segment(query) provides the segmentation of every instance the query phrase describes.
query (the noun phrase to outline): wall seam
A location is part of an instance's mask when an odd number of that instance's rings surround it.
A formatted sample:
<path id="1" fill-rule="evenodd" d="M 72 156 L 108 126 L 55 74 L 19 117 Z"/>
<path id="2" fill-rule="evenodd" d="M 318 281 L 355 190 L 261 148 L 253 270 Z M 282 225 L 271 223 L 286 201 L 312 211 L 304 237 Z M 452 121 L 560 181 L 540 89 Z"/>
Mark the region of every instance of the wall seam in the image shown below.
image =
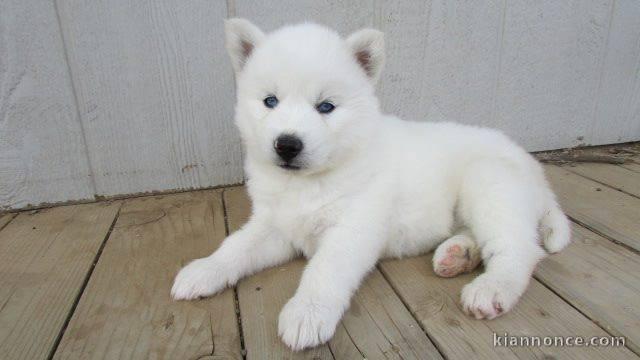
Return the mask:
<path id="1" fill-rule="evenodd" d="M 67 71 L 76 110 L 77 120 L 79 124 L 82 138 L 82 142 L 85 150 L 85 156 L 89 174 L 90 181 L 93 192 L 94 199 L 97 200 L 98 192 L 94 174 L 94 170 L 90 154 L 83 121 L 82 120 L 81 112 L 73 74 L 69 58 L 67 43 L 63 29 L 62 22 L 58 6 L 58 1 L 53 1 L 54 11 L 55 11 L 59 34 L 60 34 L 62 44 L 65 63 L 67 67 Z"/>

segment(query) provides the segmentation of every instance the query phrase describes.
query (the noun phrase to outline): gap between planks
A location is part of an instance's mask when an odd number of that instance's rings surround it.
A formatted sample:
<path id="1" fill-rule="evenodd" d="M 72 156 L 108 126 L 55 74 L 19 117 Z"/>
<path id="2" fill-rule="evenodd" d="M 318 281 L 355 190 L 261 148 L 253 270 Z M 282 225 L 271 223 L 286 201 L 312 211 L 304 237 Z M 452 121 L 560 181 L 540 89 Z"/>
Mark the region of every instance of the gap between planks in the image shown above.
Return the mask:
<path id="1" fill-rule="evenodd" d="M 571 164 L 558 166 L 578 175 L 601 184 L 633 197 L 640 198 L 640 173 L 628 169 L 620 165 L 606 164 L 581 163 L 577 164 Z"/>
<path id="2" fill-rule="evenodd" d="M 568 304 L 580 312 L 586 317 L 590 319 L 600 326 L 605 332 L 607 329 L 603 327 L 603 325 L 598 324 L 598 322 L 591 318 L 578 307 L 575 306 L 572 302 L 568 300 L 560 294 L 554 291 L 552 287 L 548 286 L 547 282 L 540 281 L 545 287 L 549 288 L 549 290 L 554 292 Z M 223 195 L 221 195 L 222 200 L 223 204 L 223 211 L 225 219 L 224 218 L 225 226 L 225 234 L 229 234 L 229 228 L 227 216 L 227 211 Z M 7 226 L 12 219 L 17 215 L 14 214 L 8 214 L 11 218 L 8 220 L 4 220 L 6 216 L 0 217 L 0 221 L 6 221 L 3 226 Z M 104 239 L 99 252 L 101 253 L 102 250 L 107 243 L 109 238 L 108 234 Z M 109 235 L 114 225 L 118 217 L 117 214 L 113 221 L 109 230 Z M 96 261 L 99 261 L 99 255 L 98 253 L 90 271 L 92 271 L 96 264 Z M 610 240 L 614 240 L 611 237 L 601 234 L 604 237 Z M 397 295 L 400 294 L 396 288 L 392 286 L 392 287 Z M 388 278 L 387 279 L 385 275 L 385 280 L 392 285 Z M 404 306 L 409 308 L 407 304 L 403 300 Z M 574 221 L 579 224 L 577 226 L 584 225 L 577 221 Z M 422 324 L 419 320 L 418 323 L 422 328 Z M 78 299 L 82 295 L 82 291 L 78 296 Z M 597 232 L 592 229 L 589 228 L 590 231 Z M 90 275 L 85 279 L 88 281 Z M 83 284 L 83 290 L 85 285 L 87 283 Z M 608 184 L 604 184 L 602 185 L 608 186 Z M 239 327 L 239 328 L 240 331 L 243 328 Z M 635 251 L 635 248 L 630 250 Z M 425 331 L 426 335 L 429 332 Z M 412 312 L 413 314 L 415 319 L 415 315 Z M 400 296 L 401 300 L 403 298 Z M 74 304 L 75 309 L 76 304 Z M 71 311 L 70 315 L 73 313 Z M 222 192 L 224 193 L 224 189 Z M 580 176 L 582 175 L 577 175 Z"/>
<path id="3" fill-rule="evenodd" d="M 6 214 L 0 215 L 0 231 L 10 223 L 17 215 L 17 214 L 12 213 L 8 213 Z"/>
<path id="4" fill-rule="evenodd" d="M 237 285 L 234 285 L 233 288 L 234 299 L 235 311 L 237 318 L 238 329 L 240 338 L 241 352 L 242 358 L 246 360 L 246 355 L 247 353 L 245 345 L 243 329 L 242 328 L 242 317 L 239 304 Z M 225 228 L 225 232 L 227 237 L 231 234 L 229 228 L 228 213 L 226 201 L 225 194 L 226 189 L 222 189 L 220 194 L 222 202 L 224 221 Z"/>
<path id="5" fill-rule="evenodd" d="M 0 352 L 6 358 L 47 358 L 56 344 L 77 300 L 81 295 L 83 285 L 110 228 L 120 206 L 120 202 L 54 208 L 40 211 L 25 212 L 15 216 L 12 222 L 0 231 L 0 284 L 0 296 L 4 305 L 0 310 Z"/>
<path id="6" fill-rule="evenodd" d="M 562 208 L 566 214 L 577 222 L 593 231 L 606 237 L 621 242 L 634 249 L 640 250 L 640 212 L 636 211 L 640 208 L 640 199 L 626 194 L 555 165 L 545 165 L 545 172 Z"/>
<path id="7" fill-rule="evenodd" d="M 233 297 L 230 290 L 202 300 L 177 302 L 170 299 L 169 292 L 175 274 L 185 263 L 209 254 L 226 236 L 220 191 L 200 191 L 173 195 L 129 200 L 123 204 L 120 215 L 55 354 L 53 359 L 86 358 L 101 352 L 105 357 L 214 358 L 221 357 L 242 358 Z"/>
<path id="8" fill-rule="evenodd" d="M 53 357 L 68 326 L 87 285 L 104 249 L 109 238 L 118 219 L 122 203 L 120 203 L 115 216 L 95 256 L 91 266 L 84 278 L 77 295 L 61 329 L 47 358 L 49 360 L 53 359 Z"/>
<path id="9" fill-rule="evenodd" d="M 596 255 L 591 251 L 590 247 L 598 246 L 605 249 L 609 254 L 609 259 L 621 263 L 634 270 L 627 276 L 633 279 L 624 279 L 640 286 L 640 259 L 635 252 L 600 235 L 577 223 L 572 222 L 572 243 L 570 248 L 565 249 L 557 254 L 551 254 L 537 265 L 533 278 L 539 282 L 604 331 L 612 336 L 626 336 L 626 347 L 640 356 L 640 336 L 634 335 L 631 329 L 634 323 L 640 323 L 640 317 L 632 312 L 625 311 L 629 304 L 619 300 L 624 295 L 626 300 L 640 299 L 640 290 L 627 287 L 627 283 L 615 276 L 624 276 L 626 271 L 619 269 L 607 269 L 604 260 L 599 263 L 588 263 L 587 260 L 593 260 Z M 587 288 L 586 280 L 596 278 L 595 288 Z M 618 291 L 618 297 L 613 300 L 609 297 L 611 293 Z M 573 260 L 570 254 L 575 252 L 580 256 Z M 590 272 L 584 272 L 588 266 Z M 604 276 L 610 276 L 605 282 Z"/>

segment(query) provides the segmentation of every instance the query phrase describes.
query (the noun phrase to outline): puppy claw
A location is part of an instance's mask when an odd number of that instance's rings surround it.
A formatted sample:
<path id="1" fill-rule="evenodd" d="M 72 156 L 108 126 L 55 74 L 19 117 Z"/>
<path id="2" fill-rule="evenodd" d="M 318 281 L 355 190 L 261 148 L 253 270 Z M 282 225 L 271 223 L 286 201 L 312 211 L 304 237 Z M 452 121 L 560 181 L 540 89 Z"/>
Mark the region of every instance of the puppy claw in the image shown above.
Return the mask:
<path id="1" fill-rule="evenodd" d="M 475 317 L 477 319 L 493 319 L 509 311 L 515 305 L 519 298 L 520 294 L 518 291 L 519 287 L 512 284 L 510 285 L 486 274 L 482 274 L 473 281 L 465 286 L 462 291 L 461 300 L 464 312 Z"/>

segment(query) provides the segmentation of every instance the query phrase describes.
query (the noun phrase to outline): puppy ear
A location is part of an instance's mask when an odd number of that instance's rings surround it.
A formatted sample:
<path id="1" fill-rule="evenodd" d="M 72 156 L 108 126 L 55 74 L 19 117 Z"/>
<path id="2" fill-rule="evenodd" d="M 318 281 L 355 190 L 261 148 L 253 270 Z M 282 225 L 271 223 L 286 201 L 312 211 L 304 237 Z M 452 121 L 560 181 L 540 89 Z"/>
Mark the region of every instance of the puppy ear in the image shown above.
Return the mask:
<path id="1" fill-rule="evenodd" d="M 240 72 L 247 60 L 265 36 L 263 32 L 257 27 L 247 20 L 239 18 L 233 18 L 224 21 L 225 28 L 226 48 L 228 52 L 234 69 L 236 73 Z"/>
<path id="2" fill-rule="evenodd" d="M 346 40 L 353 53 L 356 60 L 369 77 L 373 83 L 377 82 L 384 64 L 385 57 L 384 50 L 384 34 L 378 30 L 370 29 L 362 29 L 350 35 Z"/>

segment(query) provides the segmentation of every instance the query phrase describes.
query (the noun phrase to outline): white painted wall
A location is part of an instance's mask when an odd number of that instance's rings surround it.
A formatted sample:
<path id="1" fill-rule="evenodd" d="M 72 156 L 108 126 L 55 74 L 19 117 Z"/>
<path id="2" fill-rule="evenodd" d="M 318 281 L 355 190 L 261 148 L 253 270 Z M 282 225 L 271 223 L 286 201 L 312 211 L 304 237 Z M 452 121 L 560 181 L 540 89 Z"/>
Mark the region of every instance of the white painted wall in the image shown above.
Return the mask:
<path id="1" fill-rule="evenodd" d="M 430 115 L 442 116 L 462 122 L 501 128 L 532 151 L 588 144 L 601 144 L 640 140 L 640 0 L 510 0 L 482 1 L 366 0 L 362 1 L 304 0 L 261 1 L 253 0 L 55 0 L 0 0 L 0 209 L 17 209 L 41 204 L 156 191 L 197 188 L 236 183 L 242 181 L 241 148 L 232 120 L 234 96 L 233 75 L 223 47 L 222 19 L 234 16 L 247 17 L 268 31 L 287 23 L 311 20 L 333 27 L 345 34 L 367 25 L 386 32 L 388 64 L 378 90 L 385 110 L 418 121 Z"/>

